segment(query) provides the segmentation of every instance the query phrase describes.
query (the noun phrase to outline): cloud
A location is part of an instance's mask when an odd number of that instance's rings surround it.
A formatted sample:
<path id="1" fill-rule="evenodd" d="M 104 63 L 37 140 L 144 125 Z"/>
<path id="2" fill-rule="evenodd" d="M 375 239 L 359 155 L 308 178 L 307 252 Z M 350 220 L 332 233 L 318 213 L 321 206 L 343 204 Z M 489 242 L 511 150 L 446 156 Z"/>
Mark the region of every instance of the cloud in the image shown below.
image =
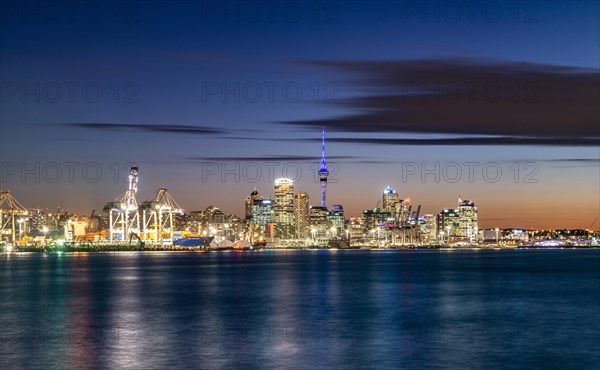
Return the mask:
<path id="1" fill-rule="evenodd" d="M 503 145 L 518 145 L 541 146 L 598 146 L 600 142 L 598 138 L 549 137 L 461 137 L 459 138 L 404 139 L 398 138 L 328 138 L 327 141 L 337 143 L 366 144 L 401 145 Z M 306 139 L 312 141 L 319 141 L 315 139 Z"/>
<path id="2" fill-rule="evenodd" d="M 561 158 L 557 159 L 548 159 L 538 160 L 534 162 L 542 162 L 549 163 L 550 167 L 559 168 L 589 167 L 592 167 L 598 169 L 600 166 L 600 158 Z"/>
<path id="3" fill-rule="evenodd" d="M 189 157 L 185 158 L 185 160 L 197 162 L 216 161 L 231 161 L 246 162 L 277 161 L 300 162 L 319 162 L 320 158 L 313 156 L 259 156 L 247 157 L 237 156 L 235 157 Z M 347 159 L 353 159 L 358 157 L 350 156 L 332 156 L 327 158 L 328 161 L 331 161 Z"/>
<path id="4" fill-rule="evenodd" d="M 208 135 L 223 134 L 227 132 L 225 130 L 209 127 L 190 125 L 175 125 L 153 124 L 133 124 L 111 123 L 64 123 L 59 125 L 71 127 L 97 130 L 112 131 L 141 132 L 151 132 L 174 133 Z"/>
<path id="5" fill-rule="evenodd" d="M 586 163 L 600 163 L 600 158 L 564 158 L 560 159 L 545 159 L 540 161 L 549 162 L 565 162 Z"/>
<path id="6" fill-rule="evenodd" d="M 278 123 L 312 128 L 324 125 L 331 130 L 360 133 L 415 133 L 501 136 L 489 138 L 478 138 L 393 141 L 397 144 L 452 145 L 561 145 L 587 146 L 600 143 L 600 88 L 600 75 L 599 70 L 538 64 L 474 59 L 430 59 L 424 60 L 376 61 L 310 61 L 305 64 L 350 74 L 357 77 L 347 82 L 360 96 L 339 99 L 337 104 L 351 112 L 346 115 L 322 119 L 286 121 Z M 379 139 L 377 143 L 391 143 Z"/>

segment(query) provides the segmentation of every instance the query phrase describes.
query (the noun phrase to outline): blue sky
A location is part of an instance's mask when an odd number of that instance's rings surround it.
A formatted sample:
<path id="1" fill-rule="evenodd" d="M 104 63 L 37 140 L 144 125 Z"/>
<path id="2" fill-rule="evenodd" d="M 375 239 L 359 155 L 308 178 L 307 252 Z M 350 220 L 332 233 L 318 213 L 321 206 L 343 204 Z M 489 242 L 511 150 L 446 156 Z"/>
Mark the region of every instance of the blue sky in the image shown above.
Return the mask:
<path id="1" fill-rule="evenodd" d="M 64 207 L 80 213 L 98 209 L 125 189 L 114 177 L 124 177 L 129 161 L 140 165 L 140 200 L 148 199 L 159 186 L 167 186 L 183 208 L 194 210 L 217 204 L 227 212 L 242 214 L 243 197 L 255 186 L 266 195 L 273 192 L 267 170 L 277 162 L 277 178 L 285 167 L 303 170 L 295 189 L 309 192 L 316 205 L 319 191 L 310 167 L 319 157 L 320 124 L 328 129 L 328 154 L 338 170 L 330 187 L 329 201 L 344 205 L 349 215 L 374 207 L 387 184 L 431 213 L 454 205 L 458 194 L 479 204 L 483 225 L 569 227 L 588 227 L 600 211 L 597 95 L 599 59 L 599 7 L 597 2 L 479 2 L 473 9 L 470 2 L 289 2 L 273 5 L 269 2 L 143 2 L 78 4 L 58 2 L 2 2 L 0 42 L 2 188 L 10 189 L 25 206 Z M 470 182 L 465 161 L 503 170 L 501 178 L 494 184 L 479 171 Z M 411 164 L 439 166 L 440 179 L 405 174 Z M 458 163 L 464 173 L 455 184 L 452 180 L 453 163 Z M 475 86 L 474 96 L 466 95 L 464 85 Z M 71 180 L 67 173 L 70 162 L 76 163 Z M 260 176 L 250 173 L 257 163 L 263 172 Z M 441 139 L 469 139 L 449 145 Z M 223 162 L 230 172 L 222 177 Z M 569 216 L 553 210 L 569 209 Z M 423 99 L 434 94 L 440 101 Z M 394 144 L 379 139 L 400 139 Z M 520 171 L 515 182 L 515 161 Z M 103 174 L 93 178 L 99 167 Z"/>

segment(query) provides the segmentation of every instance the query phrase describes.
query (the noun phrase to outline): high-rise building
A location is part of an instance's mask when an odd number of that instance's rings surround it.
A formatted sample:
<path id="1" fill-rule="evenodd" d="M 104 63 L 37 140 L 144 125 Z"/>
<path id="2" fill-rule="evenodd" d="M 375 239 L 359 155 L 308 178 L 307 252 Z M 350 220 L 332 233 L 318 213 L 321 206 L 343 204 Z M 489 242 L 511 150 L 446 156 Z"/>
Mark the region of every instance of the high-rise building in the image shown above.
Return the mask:
<path id="1" fill-rule="evenodd" d="M 399 196 L 393 189 L 388 186 L 383 193 L 383 201 L 382 206 L 383 212 L 386 212 L 390 214 L 392 219 L 395 220 L 397 219 L 400 205 Z"/>
<path id="2" fill-rule="evenodd" d="M 308 193 L 304 192 L 299 192 L 294 194 L 294 208 L 295 230 L 297 239 L 305 238 L 308 234 L 310 221 L 309 214 L 309 197 Z"/>
<path id="3" fill-rule="evenodd" d="M 326 238 L 327 232 L 329 228 L 327 217 L 328 210 L 324 207 L 318 206 L 310 206 L 309 210 L 310 224 L 309 230 L 310 232 L 310 238 L 315 239 Z"/>
<path id="4" fill-rule="evenodd" d="M 410 198 L 406 198 L 405 200 L 399 200 L 398 207 L 398 217 L 397 215 L 398 220 L 397 221 L 401 224 L 406 224 L 410 218 L 410 214 L 412 209 L 411 202 Z"/>
<path id="5" fill-rule="evenodd" d="M 327 219 L 331 225 L 331 227 L 335 228 L 334 236 L 338 236 L 341 237 L 345 227 L 345 222 L 343 206 L 339 205 L 333 205 L 332 210 L 327 213 Z"/>
<path id="6" fill-rule="evenodd" d="M 252 219 L 254 201 L 263 199 L 262 195 L 259 194 L 255 186 L 253 190 L 251 193 L 248 197 L 245 198 L 245 219 L 248 220 Z"/>
<path id="7" fill-rule="evenodd" d="M 432 214 L 425 214 L 424 217 L 425 226 L 423 242 L 427 244 L 431 244 L 436 243 L 437 234 L 437 230 L 436 217 Z"/>
<path id="8" fill-rule="evenodd" d="M 253 223 L 261 226 L 264 232 L 267 228 L 267 224 L 272 223 L 273 203 L 272 199 L 256 199 L 253 203 L 253 214 L 252 219 Z"/>
<path id="9" fill-rule="evenodd" d="M 363 210 L 361 223 L 364 229 L 364 233 L 369 235 L 375 229 L 381 226 L 386 226 L 387 221 L 390 217 L 390 214 L 386 212 L 381 212 L 380 209 L 374 208 L 375 209 Z"/>
<path id="10" fill-rule="evenodd" d="M 459 234 L 459 213 L 458 209 L 443 209 L 437 216 L 437 224 L 438 242 L 445 243 L 450 241 L 450 238 L 456 238 Z"/>
<path id="11" fill-rule="evenodd" d="M 459 200 L 458 211 L 459 216 L 458 225 L 458 235 L 462 238 L 466 238 L 469 242 L 473 242 L 477 241 L 478 235 L 478 212 L 477 208 L 473 202 L 469 200 Z"/>
<path id="12" fill-rule="evenodd" d="M 274 185 L 275 195 L 273 211 L 273 219 L 275 236 L 279 238 L 289 239 L 295 237 L 294 228 L 294 193 L 293 180 L 286 178 L 280 178 L 275 180 Z"/>
<path id="13" fill-rule="evenodd" d="M 327 185 L 327 181 L 329 173 L 327 167 L 327 163 L 325 157 L 325 130 L 322 126 L 322 155 L 319 172 L 320 185 L 321 195 L 321 207 L 327 208 L 326 199 Z"/>
<path id="14" fill-rule="evenodd" d="M 351 239 L 357 240 L 362 239 L 365 235 L 364 228 L 362 224 L 362 219 L 357 217 L 351 217 L 349 222 L 348 225 L 348 230 L 349 232 L 348 237 Z"/>

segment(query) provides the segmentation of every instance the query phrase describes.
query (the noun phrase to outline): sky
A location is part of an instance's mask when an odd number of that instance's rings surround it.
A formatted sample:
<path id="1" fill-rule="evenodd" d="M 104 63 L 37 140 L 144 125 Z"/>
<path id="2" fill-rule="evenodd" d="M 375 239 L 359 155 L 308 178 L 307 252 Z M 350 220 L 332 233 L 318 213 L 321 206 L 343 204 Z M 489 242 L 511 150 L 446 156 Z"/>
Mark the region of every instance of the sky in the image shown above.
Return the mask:
<path id="1" fill-rule="evenodd" d="M 473 200 L 479 208 L 480 227 L 588 228 L 600 214 L 600 9 L 598 1 L 540 1 L 522 2 L 416 1 L 208 2 L 32 2 L 0 1 L 0 124 L 1 188 L 9 190 L 26 207 L 61 208 L 84 214 L 97 211 L 124 191 L 129 166 L 139 165 L 138 201 L 149 200 L 159 187 L 166 187 L 182 208 L 192 212 L 215 204 L 227 213 L 243 214 L 243 200 L 255 186 L 264 197 L 272 196 L 274 178 L 291 177 L 297 191 L 309 192 L 311 204 L 319 204 L 318 167 L 322 126 L 326 128 L 326 151 L 330 172 L 327 205 L 342 204 L 348 217 L 376 206 L 387 185 L 429 214 L 456 206 L 458 198 Z"/>

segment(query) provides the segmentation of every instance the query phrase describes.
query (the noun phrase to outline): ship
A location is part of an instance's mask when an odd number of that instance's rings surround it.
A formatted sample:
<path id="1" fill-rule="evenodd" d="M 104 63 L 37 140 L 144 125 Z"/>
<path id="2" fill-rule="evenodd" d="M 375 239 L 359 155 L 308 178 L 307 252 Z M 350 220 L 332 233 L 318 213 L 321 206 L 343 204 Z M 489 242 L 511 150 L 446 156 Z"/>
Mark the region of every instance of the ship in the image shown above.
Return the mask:
<path id="1" fill-rule="evenodd" d="M 215 237 L 187 237 L 175 240 L 172 245 L 178 247 L 191 248 L 205 248 L 209 247 L 214 238 Z"/>

